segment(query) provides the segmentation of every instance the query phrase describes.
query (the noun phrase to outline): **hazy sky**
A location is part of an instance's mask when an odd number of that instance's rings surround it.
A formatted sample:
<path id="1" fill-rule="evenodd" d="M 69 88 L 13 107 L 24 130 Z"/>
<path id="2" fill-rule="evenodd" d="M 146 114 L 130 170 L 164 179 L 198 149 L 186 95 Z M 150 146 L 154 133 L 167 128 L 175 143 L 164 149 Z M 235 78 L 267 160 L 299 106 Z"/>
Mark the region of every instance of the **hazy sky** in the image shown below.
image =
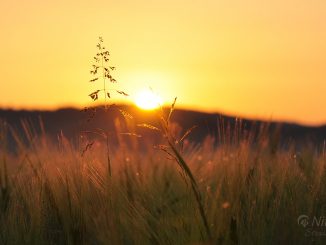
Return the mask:
<path id="1" fill-rule="evenodd" d="M 106 46 L 110 49 L 112 64 L 118 67 L 114 74 L 121 88 L 133 95 L 139 90 L 150 86 L 166 100 L 172 101 L 174 96 L 178 96 L 179 106 L 263 118 L 281 119 L 313 124 L 326 123 L 326 0 L 276 0 L 272 1 L 250 0 L 180 1 L 176 0 L 100 1 L 90 1 L 0 0 L 0 7 L 0 84 L 0 107 L 33 108 L 51 108 L 67 105 L 85 105 L 90 101 L 87 95 L 96 88 L 87 82 L 91 77 L 89 71 L 96 48 L 97 36 L 103 36 Z"/>

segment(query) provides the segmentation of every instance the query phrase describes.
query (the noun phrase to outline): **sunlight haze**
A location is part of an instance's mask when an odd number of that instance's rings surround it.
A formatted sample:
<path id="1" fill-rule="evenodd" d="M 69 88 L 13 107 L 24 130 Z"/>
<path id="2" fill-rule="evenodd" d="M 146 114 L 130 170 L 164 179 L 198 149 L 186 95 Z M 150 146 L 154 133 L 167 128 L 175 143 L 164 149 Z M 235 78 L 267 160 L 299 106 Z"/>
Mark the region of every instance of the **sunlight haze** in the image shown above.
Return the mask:
<path id="1" fill-rule="evenodd" d="M 238 0 L 204 1 L 68 1 L 16 1 L 2 0 L 0 6 L 1 40 L 0 71 L 1 77 L 0 108 L 55 108 L 65 106 L 83 106 L 92 102 L 88 96 L 99 84 L 89 84 L 90 71 L 96 49 L 98 36 L 102 36 L 111 56 L 111 65 L 117 68 L 112 74 L 118 82 L 118 87 L 132 95 L 141 89 L 151 87 L 166 103 L 172 103 L 175 96 L 178 96 L 178 107 L 257 118 L 293 121 L 306 124 L 321 124 L 326 122 L 326 95 L 326 68 L 326 1 L 318 0 L 262 1 L 258 0 L 242 1 Z M 112 99 L 124 101 L 123 97 L 116 95 Z"/>

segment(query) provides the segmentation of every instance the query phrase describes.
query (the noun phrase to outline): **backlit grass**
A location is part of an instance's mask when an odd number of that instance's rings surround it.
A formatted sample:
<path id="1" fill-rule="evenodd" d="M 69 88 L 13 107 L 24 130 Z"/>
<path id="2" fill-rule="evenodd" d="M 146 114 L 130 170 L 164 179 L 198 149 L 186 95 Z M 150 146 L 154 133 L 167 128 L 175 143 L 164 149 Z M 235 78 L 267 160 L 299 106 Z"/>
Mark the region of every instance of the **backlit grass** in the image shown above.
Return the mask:
<path id="1" fill-rule="evenodd" d="M 106 146 L 105 141 L 98 140 L 82 155 L 87 139 L 81 138 L 79 144 L 73 144 L 63 136 L 59 137 L 57 142 L 50 142 L 45 135 L 37 137 L 31 134 L 28 145 L 24 145 L 17 136 L 18 149 L 15 155 L 7 150 L 2 136 L 1 162 L 0 229 L 0 244 L 296 244 L 308 244 L 313 240 L 322 245 L 323 237 L 309 234 L 309 225 L 305 228 L 297 222 L 298 217 L 303 214 L 310 216 L 323 216 L 325 211 L 326 197 L 326 185 L 325 156 L 311 147 L 302 148 L 299 152 L 292 149 L 271 151 L 271 143 L 265 138 L 258 139 L 256 145 L 247 138 L 235 143 L 226 143 L 214 148 L 214 138 L 210 137 L 200 144 L 192 144 L 186 141 L 182 154 L 197 181 L 212 238 L 210 239 L 205 231 L 194 195 L 191 190 L 191 183 L 184 173 L 167 154 L 154 148 L 149 139 L 143 138 L 132 139 L 133 144 L 125 144 L 130 139 L 120 137 L 119 144 L 112 149 L 111 156 L 112 176 L 108 176 Z M 323 227 L 313 227 L 310 229 L 323 231 Z"/>

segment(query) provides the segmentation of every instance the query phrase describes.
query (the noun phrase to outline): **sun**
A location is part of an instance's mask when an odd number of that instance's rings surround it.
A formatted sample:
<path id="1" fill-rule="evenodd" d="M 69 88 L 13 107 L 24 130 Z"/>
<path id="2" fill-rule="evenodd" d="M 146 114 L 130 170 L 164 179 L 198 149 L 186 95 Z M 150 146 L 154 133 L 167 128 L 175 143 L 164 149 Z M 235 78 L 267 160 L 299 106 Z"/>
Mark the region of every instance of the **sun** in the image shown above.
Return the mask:
<path id="1" fill-rule="evenodd" d="M 149 90 L 142 90 L 136 95 L 135 102 L 138 107 L 145 110 L 152 110 L 157 108 L 162 105 L 162 99 L 156 94 L 153 91 Z"/>

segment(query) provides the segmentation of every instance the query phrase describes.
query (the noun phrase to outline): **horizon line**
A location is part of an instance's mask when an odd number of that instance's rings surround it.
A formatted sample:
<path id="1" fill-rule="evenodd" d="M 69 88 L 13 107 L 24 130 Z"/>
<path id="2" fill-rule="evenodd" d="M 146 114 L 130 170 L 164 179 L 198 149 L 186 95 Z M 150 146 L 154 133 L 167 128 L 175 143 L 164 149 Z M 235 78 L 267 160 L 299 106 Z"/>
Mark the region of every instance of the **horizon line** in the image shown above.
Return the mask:
<path id="1" fill-rule="evenodd" d="M 313 127 L 321 127 L 326 126 L 326 121 L 324 122 L 309 123 L 298 120 L 285 119 L 279 118 L 273 118 L 273 116 L 267 117 L 261 116 L 255 115 L 257 116 L 244 115 L 240 113 L 236 113 L 228 112 L 221 110 L 216 110 L 206 109 L 198 107 L 192 106 L 183 106 L 177 105 L 174 110 L 180 110 L 192 112 L 196 112 L 208 114 L 217 114 L 222 115 L 227 117 L 240 118 L 244 120 L 254 121 L 258 121 L 275 123 L 296 124 L 294 125 Z M 20 111 L 26 111 L 53 112 L 61 110 L 69 109 L 76 110 L 81 110 L 87 107 L 98 107 L 103 106 L 103 103 L 98 103 L 94 105 L 87 104 L 89 105 L 64 104 L 55 106 L 44 106 L 46 107 L 38 106 L 26 106 L 28 107 L 20 106 L 0 106 L 0 110 L 15 111 L 19 112 Z M 122 103 L 116 102 L 118 103 L 112 103 L 118 106 L 125 106 L 137 108 L 141 111 L 144 111 L 136 105 L 131 103 Z M 167 108 L 171 106 L 165 103 L 162 107 Z"/>

